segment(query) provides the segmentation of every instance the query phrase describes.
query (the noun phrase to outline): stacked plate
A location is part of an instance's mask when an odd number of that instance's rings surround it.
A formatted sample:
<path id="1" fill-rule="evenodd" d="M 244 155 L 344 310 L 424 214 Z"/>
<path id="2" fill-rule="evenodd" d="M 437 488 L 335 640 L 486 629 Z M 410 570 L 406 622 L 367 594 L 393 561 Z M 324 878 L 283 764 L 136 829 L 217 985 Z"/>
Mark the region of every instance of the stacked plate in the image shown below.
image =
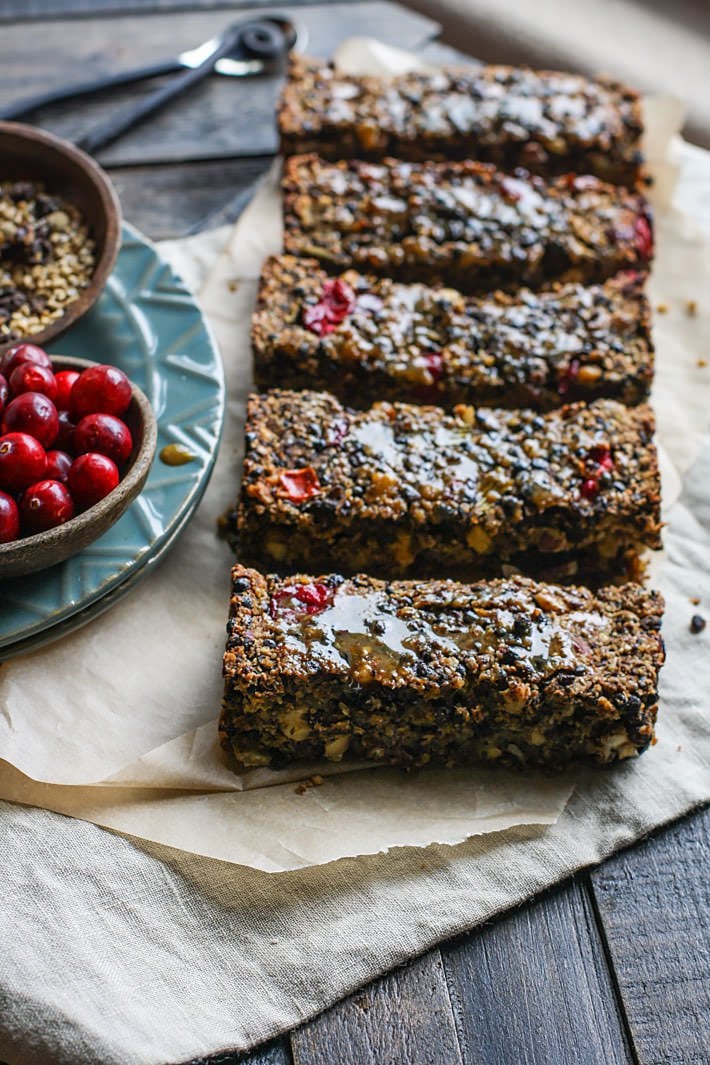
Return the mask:
<path id="1" fill-rule="evenodd" d="M 0 659 L 33 649 L 66 634 L 99 614 L 128 592 L 172 546 L 192 515 L 206 487 L 215 461 L 224 415 L 224 380 L 218 349 L 191 294 L 151 244 L 133 228 L 125 226 L 117 264 L 99 301 L 79 323 L 50 347 L 52 353 L 72 355 L 120 366 L 147 395 L 158 420 L 158 448 L 144 491 L 106 534 L 66 562 L 37 574 L 0 582 Z M 173 456 L 188 461 L 173 465 Z"/>

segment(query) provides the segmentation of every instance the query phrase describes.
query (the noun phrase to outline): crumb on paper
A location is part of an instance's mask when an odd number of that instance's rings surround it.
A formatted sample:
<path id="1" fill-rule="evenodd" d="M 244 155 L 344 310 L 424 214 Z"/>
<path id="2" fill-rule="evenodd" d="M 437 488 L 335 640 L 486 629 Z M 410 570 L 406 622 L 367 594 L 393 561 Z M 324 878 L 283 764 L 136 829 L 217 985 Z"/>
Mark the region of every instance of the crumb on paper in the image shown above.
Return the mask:
<path id="1" fill-rule="evenodd" d="M 707 360 L 701 358 L 697 360 L 697 365 L 699 368 L 703 368 L 707 366 Z"/>
<path id="2" fill-rule="evenodd" d="M 666 314 L 669 309 L 668 304 L 662 302 L 657 305 L 656 309 L 657 313 L 662 314 Z"/>
<path id="3" fill-rule="evenodd" d="M 694 299 L 690 299 L 686 301 L 685 308 L 686 314 L 691 317 L 697 315 L 697 303 Z"/>
<path id="4" fill-rule="evenodd" d="M 691 619 L 689 628 L 691 633 L 698 634 L 706 628 L 707 621 L 702 615 L 694 614 Z"/>
<path id="5" fill-rule="evenodd" d="M 227 284 L 229 291 L 233 293 L 237 291 L 239 287 L 239 283 L 240 283 L 238 279 L 231 279 Z"/>
<path id="6" fill-rule="evenodd" d="M 299 783 L 294 790 L 297 795 L 302 795 L 312 788 L 322 786 L 324 783 L 324 778 L 319 775 L 315 775 Z"/>
<path id="7" fill-rule="evenodd" d="M 701 598 L 697 596 L 692 596 L 689 601 L 693 605 L 699 605 L 701 601 Z"/>

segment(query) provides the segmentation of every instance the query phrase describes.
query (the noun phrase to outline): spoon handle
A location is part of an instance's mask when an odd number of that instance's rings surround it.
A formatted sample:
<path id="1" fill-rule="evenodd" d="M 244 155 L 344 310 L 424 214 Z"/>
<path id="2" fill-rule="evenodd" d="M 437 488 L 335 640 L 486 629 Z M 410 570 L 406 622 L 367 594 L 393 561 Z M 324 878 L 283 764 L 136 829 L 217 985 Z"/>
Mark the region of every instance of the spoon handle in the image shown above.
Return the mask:
<path id="1" fill-rule="evenodd" d="M 129 129 L 140 123 L 210 74 L 218 60 L 234 50 L 239 31 L 225 33 L 217 48 L 198 67 L 186 70 L 178 75 L 165 85 L 112 116 L 76 141 L 77 146 L 90 154 L 96 153 L 99 149 L 108 145 Z"/>
<path id="2" fill-rule="evenodd" d="M 45 106 L 58 102 L 93 95 L 113 88 L 131 84 L 146 79 L 174 73 L 182 68 L 175 58 L 163 61 L 119 73 L 106 75 L 93 80 L 76 83 L 19 99 L 0 108 L 0 120 L 14 120 Z"/>

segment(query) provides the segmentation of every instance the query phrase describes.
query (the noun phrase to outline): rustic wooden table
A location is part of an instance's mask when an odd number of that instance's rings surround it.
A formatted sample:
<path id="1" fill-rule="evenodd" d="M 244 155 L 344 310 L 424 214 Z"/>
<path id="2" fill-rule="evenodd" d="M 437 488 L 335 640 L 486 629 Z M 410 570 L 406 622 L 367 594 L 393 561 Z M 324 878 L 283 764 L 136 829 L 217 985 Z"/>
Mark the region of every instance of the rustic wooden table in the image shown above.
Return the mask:
<path id="1" fill-rule="evenodd" d="M 707 811 L 694 814 L 495 922 L 436 949 L 360 991 L 300 1029 L 242 1058 L 224 1053 L 208 1060 L 216 1065 L 243 1061 L 253 1065 L 526 1065 L 701 1065 L 710 1061 L 710 944 L 708 940 L 708 842 L 710 818 Z M 126 218 L 155 239 L 193 233 L 229 221 L 240 212 L 254 179 L 267 167 L 276 144 L 272 113 L 279 78 L 245 82 L 213 77 L 163 113 L 100 154 L 119 190 Z M 1 0 L 0 13 L 0 107 L 18 97 L 172 55 L 211 36 L 256 3 L 199 0 Z M 393 44 L 441 56 L 436 24 L 395 4 L 378 1 L 282 6 L 308 28 L 310 52 L 326 55 L 345 36 L 363 32 Z M 117 108 L 115 96 L 85 104 L 56 106 L 35 114 L 32 121 L 72 139 Z M 146 85 L 120 92 L 125 103 L 148 90 Z"/>

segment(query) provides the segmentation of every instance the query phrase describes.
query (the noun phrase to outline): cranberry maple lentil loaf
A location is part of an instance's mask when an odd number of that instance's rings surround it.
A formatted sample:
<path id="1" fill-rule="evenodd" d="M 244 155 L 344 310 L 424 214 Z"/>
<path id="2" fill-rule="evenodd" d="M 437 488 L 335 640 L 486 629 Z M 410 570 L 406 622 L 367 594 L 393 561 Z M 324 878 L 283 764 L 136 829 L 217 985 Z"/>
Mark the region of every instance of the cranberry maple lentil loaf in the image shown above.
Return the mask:
<path id="1" fill-rule="evenodd" d="M 570 405 L 545 414 L 459 405 L 450 415 L 439 408 L 381 402 L 362 412 L 347 408 L 326 392 L 276 390 L 249 397 L 245 454 L 239 508 L 228 517 L 228 531 L 244 559 L 284 570 L 334 568 L 383 576 L 444 574 L 471 577 L 506 573 L 513 566 L 531 575 L 561 577 L 634 573 L 642 547 L 660 548 L 659 487 L 653 413 L 647 405 L 628 408 L 611 399 Z"/>
<path id="2" fill-rule="evenodd" d="M 640 194 L 598 180 L 594 176 L 567 174 L 547 182 L 522 170 L 507 175 L 488 164 L 470 161 L 442 163 L 412 163 L 389 159 L 380 164 L 351 160 L 329 163 L 314 154 L 288 157 L 283 176 L 285 252 L 302 257 L 315 257 L 327 270 L 337 273 L 349 267 L 399 280 L 449 284 L 466 292 L 542 286 L 556 280 L 589 283 L 600 281 L 623 269 L 644 269 L 651 259 L 653 242 L 648 204 Z"/>
<path id="3" fill-rule="evenodd" d="M 630 405 L 645 401 L 652 381 L 654 364 L 649 305 L 644 293 L 644 274 L 624 272 L 600 285 L 557 284 L 549 291 L 520 290 L 513 295 L 498 292 L 488 296 L 466 297 L 456 290 L 393 282 L 348 271 L 331 280 L 315 260 L 275 255 L 264 264 L 252 330 L 255 378 L 258 388 L 324 388 L 357 408 L 384 399 L 452 406 L 457 403 L 550 409 L 574 400 L 610 396 Z"/>
<path id="4" fill-rule="evenodd" d="M 365 575 L 275 578 L 238 565 L 232 570 L 232 592 L 223 669 L 225 684 L 220 728 L 222 744 L 240 766 L 282 766 L 295 759 L 356 758 L 403 766 L 468 764 L 473 762 L 560 767 L 580 762 L 609 763 L 639 755 L 653 740 L 657 706 L 657 677 L 665 655 L 659 631 L 664 603 L 660 595 L 634 584 L 604 588 L 595 594 L 581 587 L 560 587 L 515 577 L 467 585 L 450 581 L 379 581 Z"/>
<path id="5" fill-rule="evenodd" d="M 643 125 L 639 93 L 607 77 L 588 78 L 567 73 L 504 66 L 448 67 L 429 73 L 412 72 L 390 78 L 356 77 L 336 72 L 332 63 L 293 54 L 278 111 L 282 154 L 316 152 L 328 159 L 357 158 L 375 160 L 388 156 L 417 161 L 432 159 L 477 159 L 495 164 L 505 170 L 521 166 L 546 176 L 572 172 L 594 174 L 607 181 L 632 187 L 639 179 L 642 157 L 640 147 Z"/>

